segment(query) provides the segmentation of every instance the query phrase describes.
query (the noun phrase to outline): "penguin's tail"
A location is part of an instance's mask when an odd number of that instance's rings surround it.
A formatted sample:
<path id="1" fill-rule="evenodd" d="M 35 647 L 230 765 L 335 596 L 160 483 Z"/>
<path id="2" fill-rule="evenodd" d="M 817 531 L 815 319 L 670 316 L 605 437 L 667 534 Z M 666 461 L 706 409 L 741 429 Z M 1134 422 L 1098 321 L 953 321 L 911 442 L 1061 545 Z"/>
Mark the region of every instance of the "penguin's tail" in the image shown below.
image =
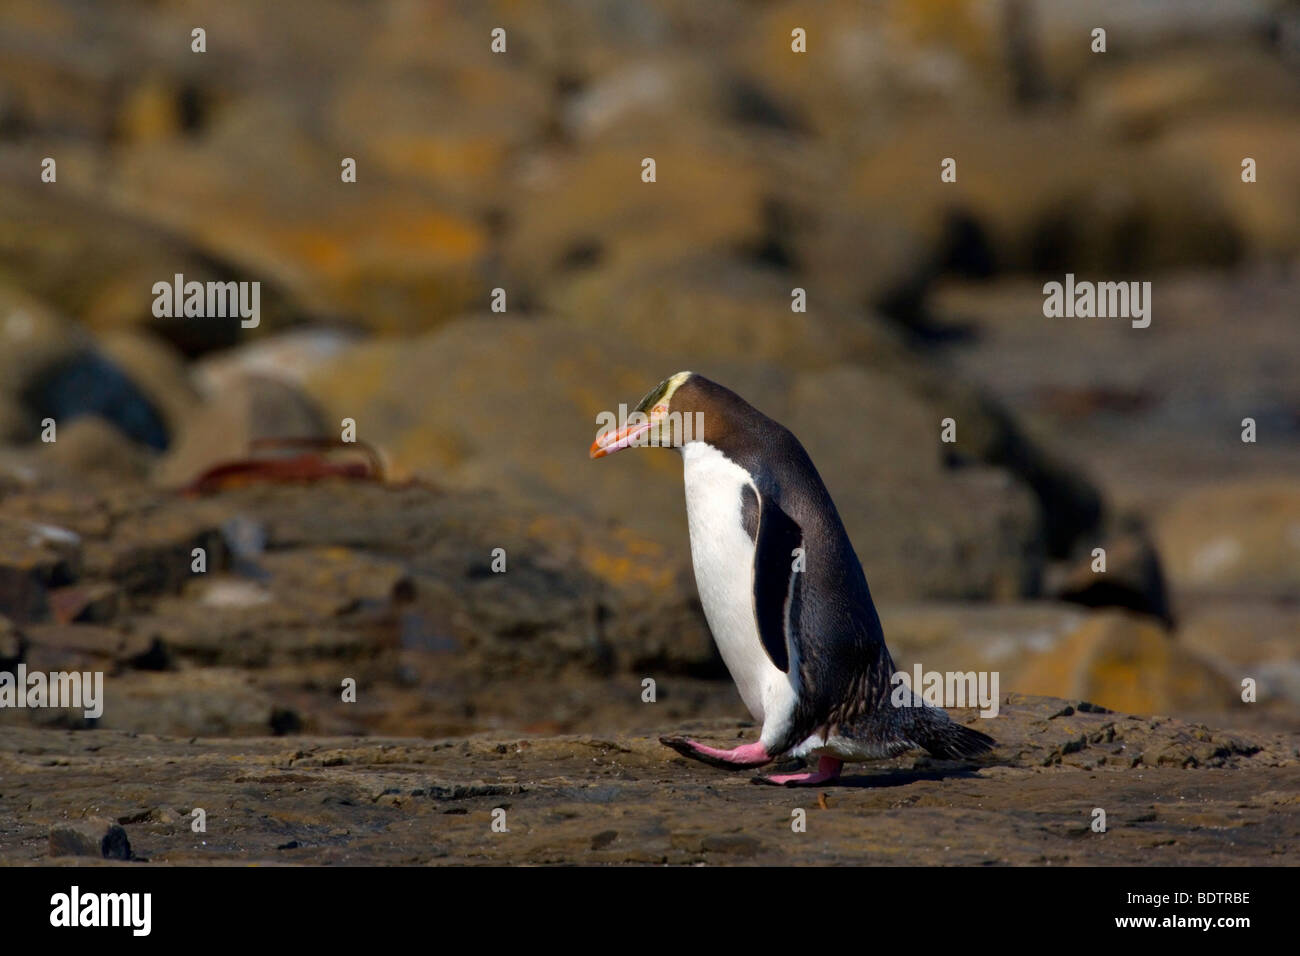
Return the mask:
<path id="1" fill-rule="evenodd" d="M 944 759 L 969 759 L 990 751 L 997 742 L 988 735 L 953 721 L 945 711 L 935 707 L 927 706 L 915 711 L 918 719 L 911 732 L 919 745 L 933 756 Z"/>

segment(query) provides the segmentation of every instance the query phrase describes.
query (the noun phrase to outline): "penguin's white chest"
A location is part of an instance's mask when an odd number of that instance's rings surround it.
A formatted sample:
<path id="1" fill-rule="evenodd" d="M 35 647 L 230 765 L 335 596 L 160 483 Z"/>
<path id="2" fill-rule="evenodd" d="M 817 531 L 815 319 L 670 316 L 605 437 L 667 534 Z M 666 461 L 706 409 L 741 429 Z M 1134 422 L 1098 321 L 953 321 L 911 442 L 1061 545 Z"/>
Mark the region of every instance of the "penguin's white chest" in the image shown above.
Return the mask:
<path id="1" fill-rule="evenodd" d="M 771 662 L 761 643 L 755 617 L 752 591 L 755 545 L 744 528 L 742 517 L 742 489 L 753 484 L 748 472 L 714 448 L 701 442 L 690 442 L 682 448 L 687 515 L 694 572 L 703 609 L 717 646 L 748 710 L 761 723 L 774 709 L 783 712 L 789 709 L 791 693 L 789 678 Z"/>

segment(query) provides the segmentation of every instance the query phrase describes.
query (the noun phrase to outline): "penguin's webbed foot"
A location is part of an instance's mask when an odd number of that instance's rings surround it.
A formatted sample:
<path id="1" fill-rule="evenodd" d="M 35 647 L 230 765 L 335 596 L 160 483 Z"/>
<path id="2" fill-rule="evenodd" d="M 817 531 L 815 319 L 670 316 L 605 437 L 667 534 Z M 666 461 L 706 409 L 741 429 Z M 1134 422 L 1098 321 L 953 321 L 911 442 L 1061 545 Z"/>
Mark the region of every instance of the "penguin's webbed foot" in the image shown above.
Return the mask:
<path id="1" fill-rule="evenodd" d="M 842 770 L 843 761 L 835 758 L 827 757 L 821 757 L 816 771 L 792 774 L 786 774 L 754 777 L 754 782 L 786 787 L 807 786 L 812 786 L 837 780 Z"/>
<path id="2" fill-rule="evenodd" d="M 683 755 L 721 769 L 738 770 L 759 766 L 768 763 L 773 759 L 761 742 L 742 745 L 729 750 L 714 748 L 681 736 L 660 736 L 660 742 Z"/>

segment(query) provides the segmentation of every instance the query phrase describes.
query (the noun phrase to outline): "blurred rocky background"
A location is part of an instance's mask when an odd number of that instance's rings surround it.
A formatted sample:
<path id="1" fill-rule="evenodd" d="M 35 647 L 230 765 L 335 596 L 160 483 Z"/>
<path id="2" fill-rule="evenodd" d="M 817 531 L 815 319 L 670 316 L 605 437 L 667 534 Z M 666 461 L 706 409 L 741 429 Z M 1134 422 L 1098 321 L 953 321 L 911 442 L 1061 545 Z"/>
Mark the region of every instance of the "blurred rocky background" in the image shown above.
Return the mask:
<path id="1" fill-rule="evenodd" d="M 709 374 L 793 429 L 818 464 L 857 545 L 900 668 L 999 671 L 1002 690 L 1089 700 L 1125 712 L 1210 720 L 1221 726 L 1294 729 L 1300 702 L 1300 4 L 1278 0 L 808 0 L 549 0 L 545 2 L 5 0 L 0 34 L 0 669 L 107 671 L 103 728 L 184 735 L 614 731 L 744 713 L 708 636 L 691 577 L 678 456 L 654 450 L 588 463 L 597 418 L 681 368 Z M 1041 284 L 1069 271 L 1081 279 L 1153 282 L 1152 322 L 1043 318 Z M 154 282 L 187 279 L 261 282 L 261 322 L 152 316 Z M 326 446 L 349 417 L 384 465 Z M 81 726 L 67 711 L 0 711 L 0 722 Z M 658 681 L 653 713 L 640 700 L 644 677 Z M 957 182 L 940 183 L 942 158 L 957 159 Z M 941 419 L 957 421 L 957 443 L 940 443 Z M 358 680 L 357 704 L 339 702 L 346 677 Z M 793 28 L 807 30 L 807 54 L 790 52 Z M 642 158 L 656 159 L 657 183 L 640 182 Z M 1258 703 L 1241 702 L 1242 679 L 1258 681 Z M 1241 182 L 1242 158 L 1257 161 L 1258 182 Z M 57 183 L 40 181 L 43 158 L 57 160 Z M 791 312 L 793 288 L 806 289 L 808 312 Z M 1240 441 L 1244 417 L 1257 421 L 1258 442 Z M 507 53 L 490 52 L 495 27 L 506 29 Z M 340 181 L 343 158 L 356 159 L 356 183 Z M 191 52 L 193 28 L 205 29 L 207 53 Z M 278 450 L 252 441 L 320 439 Z M 44 418 L 57 420 L 57 441 L 40 440 Z"/>

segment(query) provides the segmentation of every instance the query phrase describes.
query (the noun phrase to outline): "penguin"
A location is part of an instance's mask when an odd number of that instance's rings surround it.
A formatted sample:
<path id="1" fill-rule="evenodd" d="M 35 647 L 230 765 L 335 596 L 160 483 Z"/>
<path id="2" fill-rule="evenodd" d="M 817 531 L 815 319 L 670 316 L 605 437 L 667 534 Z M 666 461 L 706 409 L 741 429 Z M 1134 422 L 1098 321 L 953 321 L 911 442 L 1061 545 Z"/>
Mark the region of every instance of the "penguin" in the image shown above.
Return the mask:
<path id="1" fill-rule="evenodd" d="M 634 446 L 674 447 L 681 453 L 691 554 L 700 600 L 716 645 L 748 711 L 761 726 L 759 740 L 725 750 L 679 736 L 661 737 L 660 742 L 686 756 L 725 769 L 757 768 L 783 758 L 804 758 L 807 772 L 755 777 L 758 782 L 787 786 L 815 785 L 837 780 L 844 763 L 890 757 L 917 748 L 941 758 L 966 759 L 991 750 L 995 742 L 986 734 L 953 722 L 945 710 L 927 704 L 911 688 L 891 683 L 895 670 L 862 568 L 836 508 L 811 459 L 795 435 L 730 390 L 696 373 L 679 372 L 649 391 L 620 429 L 602 428 L 589 450 L 594 460 Z"/>

